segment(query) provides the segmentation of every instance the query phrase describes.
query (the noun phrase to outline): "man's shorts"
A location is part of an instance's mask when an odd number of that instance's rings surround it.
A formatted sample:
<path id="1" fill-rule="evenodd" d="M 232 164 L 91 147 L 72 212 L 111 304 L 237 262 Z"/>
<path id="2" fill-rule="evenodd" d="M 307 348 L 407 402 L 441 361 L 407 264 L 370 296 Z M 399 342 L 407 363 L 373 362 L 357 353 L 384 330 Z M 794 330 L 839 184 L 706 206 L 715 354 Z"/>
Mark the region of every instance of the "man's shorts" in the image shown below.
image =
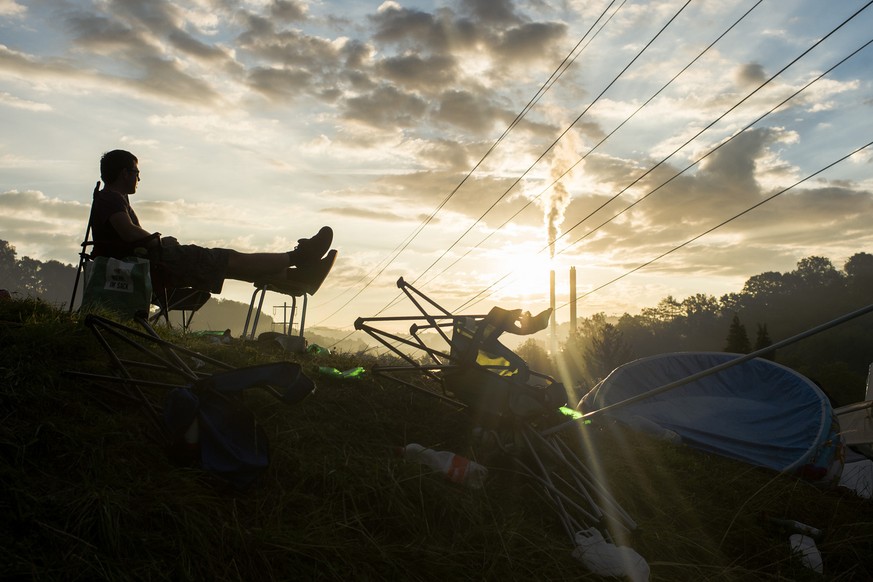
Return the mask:
<path id="1" fill-rule="evenodd" d="M 215 248 L 209 249 L 194 245 L 182 245 L 175 244 L 162 246 L 160 257 L 156 259 L 159 266 L 163 268 L 166 275 L 166 285 L 174 287 L 189 287 L 217 294 L 221 292 L 227 269 L 229 253 L 229 249 Z"/>

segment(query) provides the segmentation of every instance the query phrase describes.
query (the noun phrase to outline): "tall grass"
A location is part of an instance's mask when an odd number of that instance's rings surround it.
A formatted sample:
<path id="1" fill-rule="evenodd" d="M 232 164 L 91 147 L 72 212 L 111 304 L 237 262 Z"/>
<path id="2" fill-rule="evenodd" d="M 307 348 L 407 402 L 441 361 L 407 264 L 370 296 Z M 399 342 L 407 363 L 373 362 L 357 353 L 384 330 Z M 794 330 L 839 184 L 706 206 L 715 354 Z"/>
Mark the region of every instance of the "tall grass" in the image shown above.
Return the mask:
<path id="1" fill-rule="evenodd" d="M 80 319 L 33 301 L 0 302 L 0 463 L 0 578 L 38 580 L 595 580 L 571 554 L 572 546 L 540 489 L 511 468 L 496 466 L 484 490 L 463 489 L 395 456 L 394 448 L 412 441 L 471 455 L 468 420 L 464 412 L 373 377 L 347 382 L 316 375 L 316 366 L 370 366 L 373 360 L 358 354 L 319 355 L 291 354 L 250 342 L 220 345 L 161 329 L 163 336 L 236 366 L 280 359 L 297 360 L 318 383 L 318 391 L 296 406 L 282 405 L 265 393 L 252 391 L 245 399 L 270 438 L 272 465 L 253 487 L 242 492 L 196 467 L 173 465 L 156 441 L 153 426 L 137 404 L 80 379 L 64 376 L 64 370 L 108 372 L 108 359 Z M 818 580 L 789 553 L 787 534 L 770 528 L 761 518 L 762 511 L 805 522 L 828 531 L 821 543 L 827 580 L 873 580 L 873 507 L 846 492 L 820 490 L 792 478 L 652 440 L 607 424 L 584 427 L 591 449 L 584 453 L 590 465 L 602 468 L 602 479 L 641 527 L 627 541 L 650 562 L 653 580 Z"/>

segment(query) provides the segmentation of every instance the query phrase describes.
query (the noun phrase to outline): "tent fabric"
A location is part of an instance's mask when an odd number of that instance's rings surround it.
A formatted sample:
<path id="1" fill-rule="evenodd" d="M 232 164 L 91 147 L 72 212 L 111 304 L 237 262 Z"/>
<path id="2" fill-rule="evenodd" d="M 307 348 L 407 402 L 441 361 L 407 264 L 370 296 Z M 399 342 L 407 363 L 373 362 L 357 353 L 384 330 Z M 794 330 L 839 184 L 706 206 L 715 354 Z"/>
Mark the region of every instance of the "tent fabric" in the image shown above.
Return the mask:
<path id="1" fill-rule="evenodd" d="M 197 419 L 197 459 L 204 470 L 214 473 L 240 489 L 248 487 L 269 466 L 269 449 L 266 435 L 251 412 L 241 404 L 213 391 L 204 391 L 196 394 L 187 388 L 177 388 L 168 393 L 164 409 L 164 420 L 169 434 L 178 445 L 182 443 L 184 434 Z"/>
<path id="2" fill-rule="evenodd" d="M 808 479 L 815 480 L 834 477 L 833 470 L 840 470 L 841 445 L 833 411 L 827 396 L 810 380 L 788 368 L 767 360 L 751 359 L 695 381 L 630 404 L 615 407 L 602 414 L 651 433 L 660 429 L 664 434 L 699 449 L 779 471 L 806 471 Z M 711 352 L 685 352 L 659 355 L 632 361 L 616 369 L 581 400 L 580 407 L 584 412 L 597 410 L 742 357 L 738 354 Z"/>

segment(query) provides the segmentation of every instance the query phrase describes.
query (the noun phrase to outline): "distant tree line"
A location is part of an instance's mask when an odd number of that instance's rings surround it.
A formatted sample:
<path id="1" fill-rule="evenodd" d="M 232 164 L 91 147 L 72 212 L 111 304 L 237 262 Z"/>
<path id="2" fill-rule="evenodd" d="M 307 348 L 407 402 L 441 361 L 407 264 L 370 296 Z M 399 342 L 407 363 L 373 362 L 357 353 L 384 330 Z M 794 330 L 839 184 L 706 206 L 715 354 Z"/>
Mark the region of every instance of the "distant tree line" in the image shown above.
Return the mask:
<path id="1" fill-rule="evenodd" d="M 664 298 L 654 307 L 642 309 L 639 315 L 625 314 L 617 318 L 601 313 L 583 319 L 559 349 L 559 361 L 552 361 L 540 345 L 531 339 L 519 348 L 519 352 L 528 362 L 535 361 L 549 372 L 569 380 L 578 392 L 584 392 L 618 366 L 630 360 L 662 353 L 685 351 L 723 351 L 746 354 L 761 349 L 867 305 L 873 302 L 873 255 L 863 252 L 853 255 L 839 271 L 828 258 L 812 256 L 799 261 L 795 270 L 785 273 L 770 271 L 750 277 L 740 292 L 726 294 L 719 298 L 701 293 L 679 300 L 671 296 Z M 868 368 L 873 360 L 873 315 L 866 315 L 776 351 L 764 353 L 766 357 L 795 370 L 817 382 L 837 405 L 846 404 L 863 399 Z"/>
<path id="2" fill-rule="evenodd" d="M 53 260 L 43 262 L 27 257 L 18 258 L 15 247 L 5 240 L 0 240 L 0 289 L 5 289 L 13 295 L 35 297 L 59 306 L 66 305 L 69 301 L 75 279 L 76 267 Z"/>

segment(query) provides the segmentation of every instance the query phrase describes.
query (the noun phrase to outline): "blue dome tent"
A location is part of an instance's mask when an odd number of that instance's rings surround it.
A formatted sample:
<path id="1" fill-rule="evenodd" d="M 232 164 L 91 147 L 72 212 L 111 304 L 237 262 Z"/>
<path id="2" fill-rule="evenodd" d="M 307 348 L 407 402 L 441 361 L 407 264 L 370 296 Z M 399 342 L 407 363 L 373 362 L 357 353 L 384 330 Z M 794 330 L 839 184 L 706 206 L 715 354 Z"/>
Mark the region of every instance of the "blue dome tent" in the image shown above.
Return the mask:
<path id="1" fill-rule="evenodd" d="M 837 479 L 842 468 L 843 448 L 834 411 L 827 397 L 813 381 L 786 367 L 764 359 L 756 358 L 729 364 L 743 355 L 714 352 L 686 352 L 665 354 L 639 359 L 618 367 L 582 399 L 578 407 L 585 413 L 610 407 L 603 415 L 643 431 L 655 433 L 698 449 L 783 472 L 795 472 L 812 481 L 823 483 Z M 667 390 L 657 390 L 694 375 L 702 375 L 692 381 Z M 655 395 L 644 398 L 640 395 L 655 390 Z M 705 372 L 716 367 L 720 368 L 709 375 Z M 633 397 L 633 402 L 619 404 Z"/>

